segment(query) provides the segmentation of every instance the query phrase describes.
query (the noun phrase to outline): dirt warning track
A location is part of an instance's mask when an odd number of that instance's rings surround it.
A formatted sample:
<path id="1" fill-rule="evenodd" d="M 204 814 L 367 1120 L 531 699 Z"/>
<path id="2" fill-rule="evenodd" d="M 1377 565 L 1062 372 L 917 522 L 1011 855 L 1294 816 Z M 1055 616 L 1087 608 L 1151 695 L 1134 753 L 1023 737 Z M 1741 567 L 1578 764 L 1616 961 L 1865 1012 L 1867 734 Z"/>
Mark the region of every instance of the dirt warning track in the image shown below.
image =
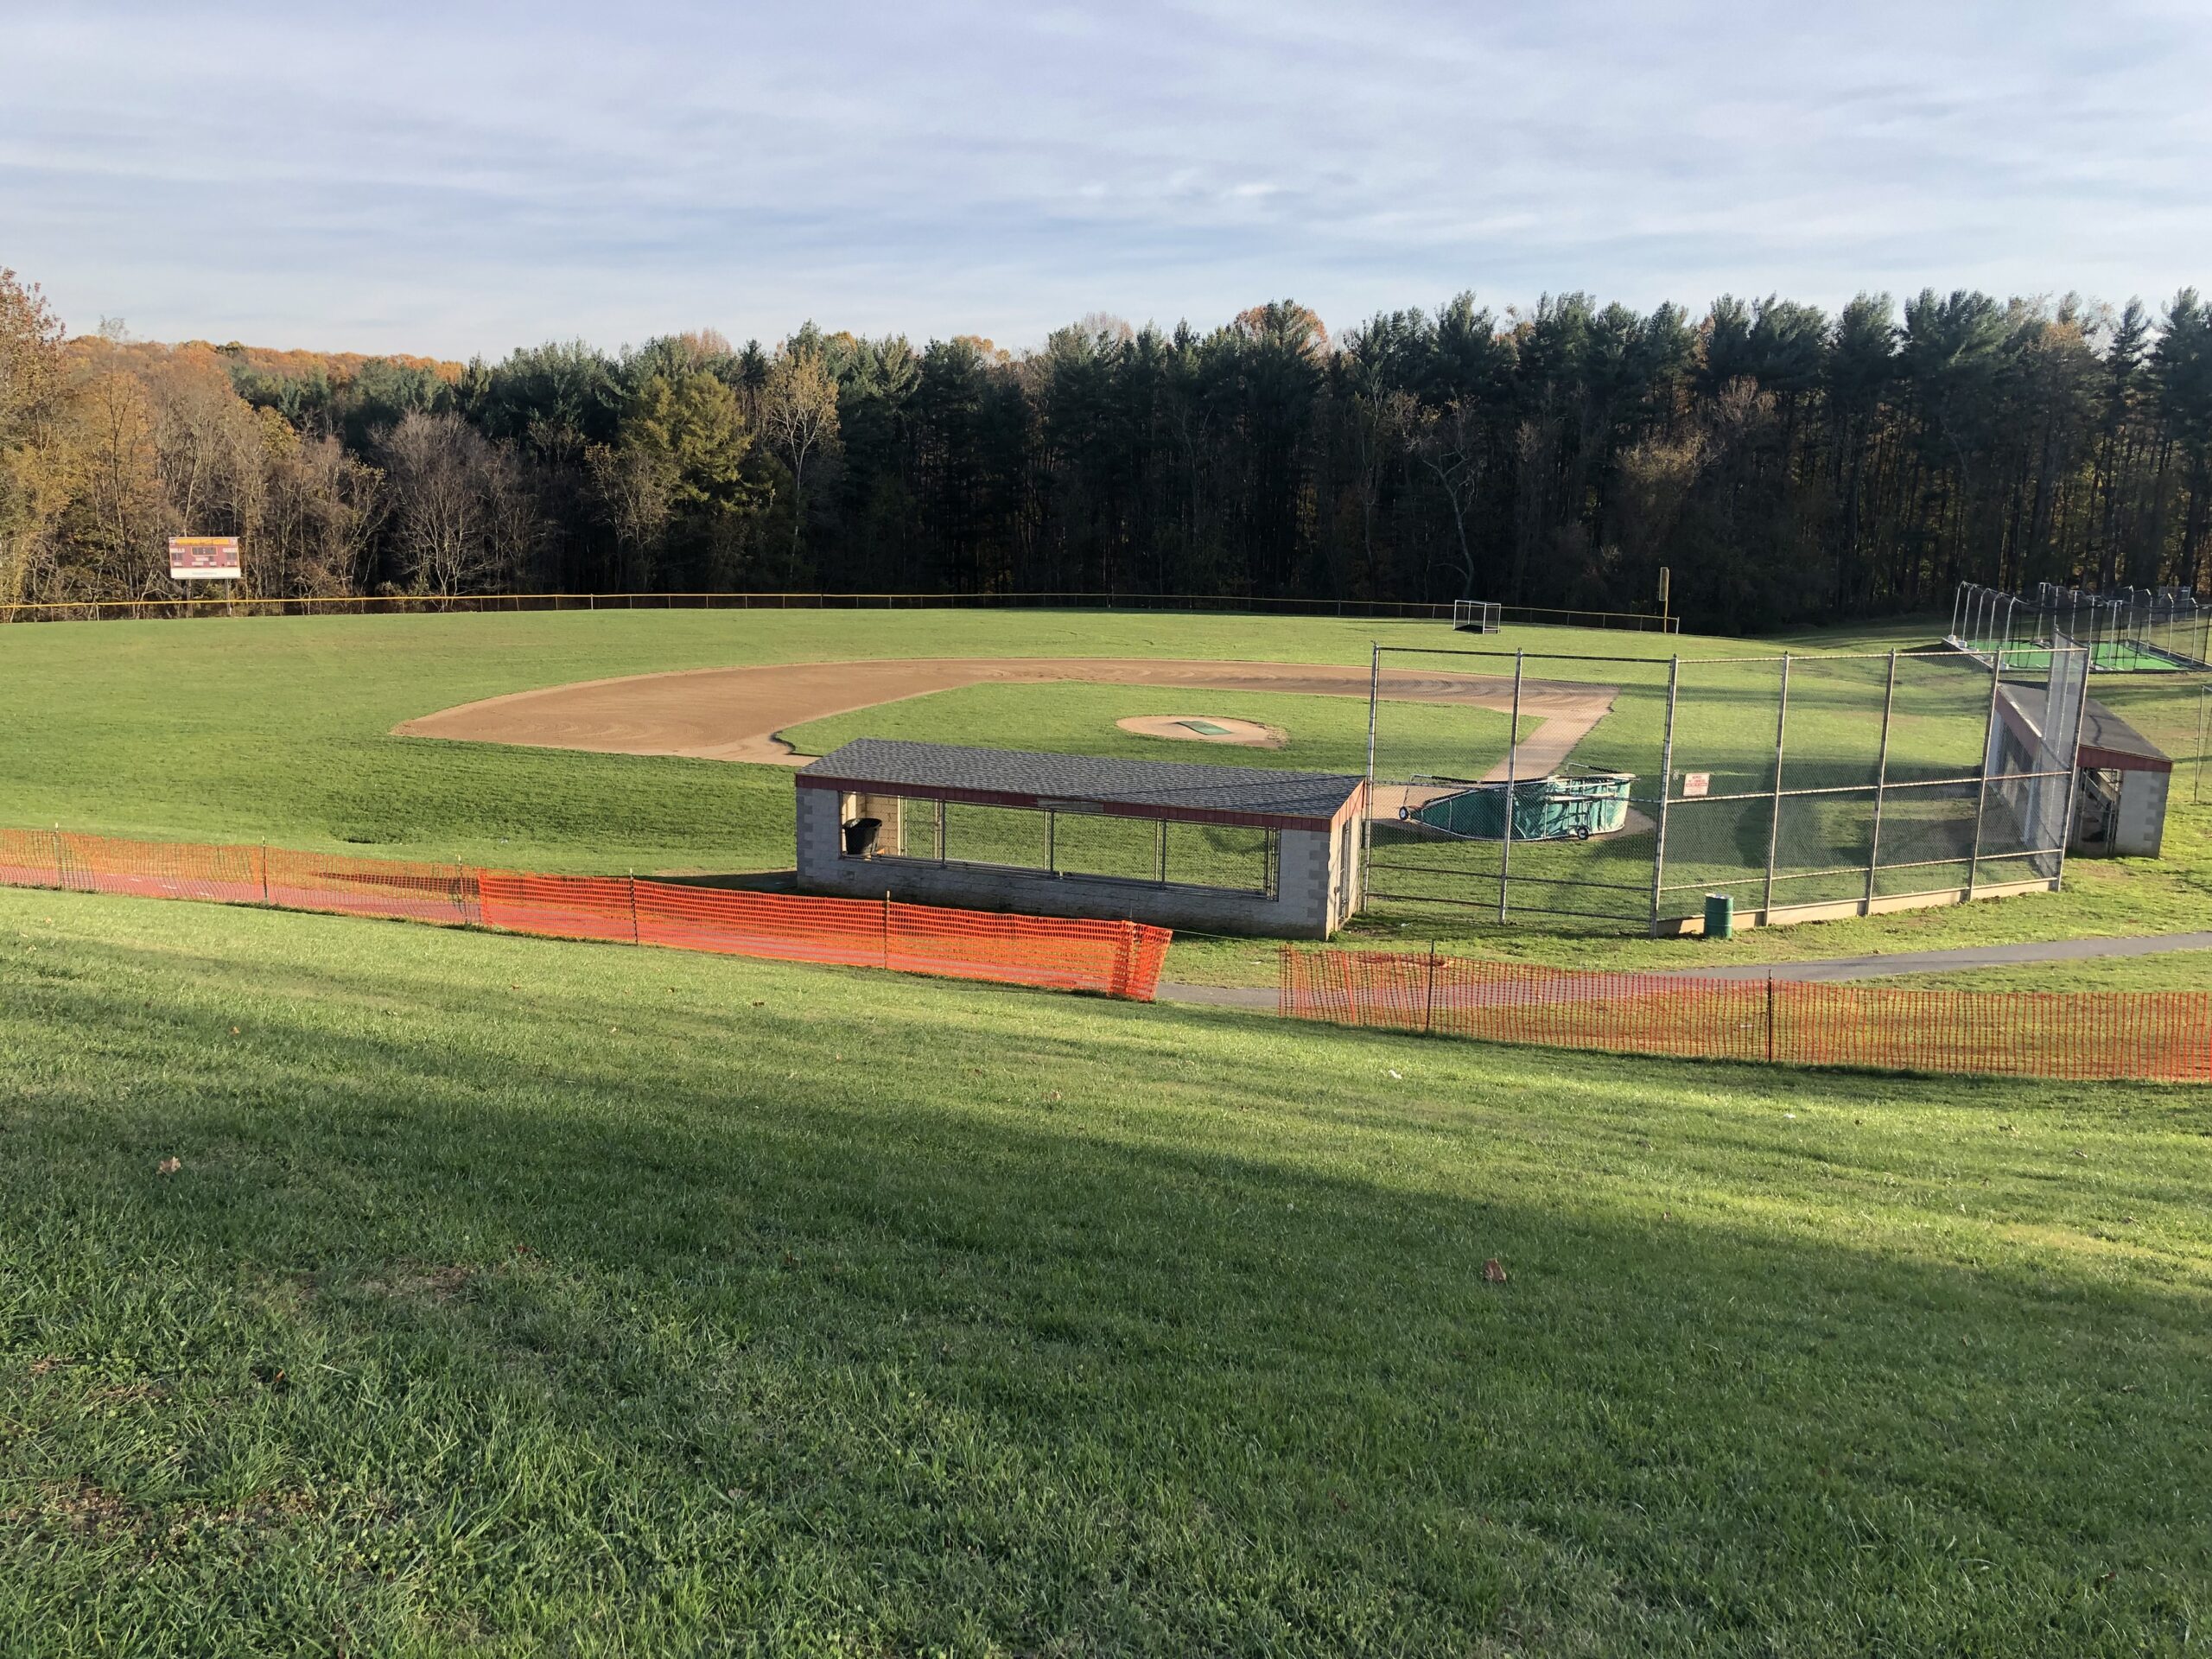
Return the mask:
<path id="1" fill-rule="evenodd" d="M 813 758 L 796 752 L 777 734 L 787 728 L 892 702 L 979 683 L 1037 683 L 1054 681 L 1366 697 L 1370 671 L 1363 666 L 1230 661 L 1051 658 L 933 658 L 779 664 L 690 671 L 576 683 L 468 703 L 404 722 L 394 729 L 398 734 L 606 753 L 672 755 L 794 766 Z M 1542 722 L 1518 747 L 1516 774 L 1532 778 L 1554 770 L 1611 706 L 1616 688 L 1524 679 L 1521 699 L 1522 715 Z M 1381 695 L 1393 701 L 1465 704 L 1506 713 L 1513 705 L 1512 683 L 1501 677 L 1385 671 Z"/>

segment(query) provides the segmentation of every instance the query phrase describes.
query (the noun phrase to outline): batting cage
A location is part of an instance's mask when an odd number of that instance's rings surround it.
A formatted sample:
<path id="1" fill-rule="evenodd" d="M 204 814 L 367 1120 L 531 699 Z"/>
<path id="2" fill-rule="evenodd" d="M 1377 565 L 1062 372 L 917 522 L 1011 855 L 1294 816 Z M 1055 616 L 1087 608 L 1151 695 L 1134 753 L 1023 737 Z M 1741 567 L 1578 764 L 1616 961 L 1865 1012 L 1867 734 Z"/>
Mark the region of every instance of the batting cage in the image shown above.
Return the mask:
<path id="1" fill-rule="evenodd" d="M 1601 931 L 1696 932 L 1713 895 L 1746 925 L 1818 919 L 2056 887 L 2065 858 L 2088 653 L 2061 645 L 2024 664 L 1954 650 L 1843 655 L 1643 658 L 1376 645 L 1372 660 L 1365 906 L 1386 917 L 1440 912 Z"/>
<path id="2" fill-rule="evenodd" d="M 2077 645 L 2088 652 L 2091 671 L 2102 674 L 2202 671 L 2212 664 L 2212 606 L 2202 605 L 2189 588 L 2090 589 L 2045 582 L 2020 594 L 1963 582 L 1956 590 L 1948 644 L 1984 658 L 2003 658 L 2012 667 L 2033 667 L 2053 645 Z"/>

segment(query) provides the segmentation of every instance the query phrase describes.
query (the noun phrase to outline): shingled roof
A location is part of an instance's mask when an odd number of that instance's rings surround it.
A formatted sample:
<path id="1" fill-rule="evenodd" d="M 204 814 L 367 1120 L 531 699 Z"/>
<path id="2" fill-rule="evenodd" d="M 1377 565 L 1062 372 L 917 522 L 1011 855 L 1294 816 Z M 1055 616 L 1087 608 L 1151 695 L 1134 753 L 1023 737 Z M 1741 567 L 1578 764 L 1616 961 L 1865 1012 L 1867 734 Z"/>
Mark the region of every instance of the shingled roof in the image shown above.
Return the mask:
<path id="1" fill-rule="evenodd" d="M 1327 823 L 1363 785 L 1360 777 L 1305 771 L 1114 759 L 863 738 L 854 741 L 799 770 L 802 785 L 916 793 L 935 798 L 1012 806 L 1101 810 L 1128 816 L 1185 817 L 1205 821 Z"/>
<path id="2" fill-rule="evenodd" d="M 2164 751 L 2107 706 L 2092 698 L 2084 698 L 2075 766 L 2084 768 L 2171 772 L 2173 762 Z M 2040 739 L 2040 715 L 2032 687 L 2001 686 L 1998 714 L 2032 748 Z"/>

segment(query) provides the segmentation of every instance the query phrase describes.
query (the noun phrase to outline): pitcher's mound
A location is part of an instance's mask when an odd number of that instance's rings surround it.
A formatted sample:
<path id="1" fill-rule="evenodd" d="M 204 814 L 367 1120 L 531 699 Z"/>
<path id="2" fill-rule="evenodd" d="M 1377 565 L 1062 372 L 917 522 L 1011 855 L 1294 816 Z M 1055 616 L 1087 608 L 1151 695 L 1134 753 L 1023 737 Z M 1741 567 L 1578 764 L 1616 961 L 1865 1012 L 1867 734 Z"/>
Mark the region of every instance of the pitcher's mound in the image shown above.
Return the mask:
<path id="1" fill-rule="evenodd" d="M 1249 721 L 1224 717 L 1193 715 L 1190 716 L 1136 716 L 1120 719 L 1116 723 L 1120 729 L 1143 736 L 1268 748 L 1284 747 L 1288 737 L 1281 728 Z"/>

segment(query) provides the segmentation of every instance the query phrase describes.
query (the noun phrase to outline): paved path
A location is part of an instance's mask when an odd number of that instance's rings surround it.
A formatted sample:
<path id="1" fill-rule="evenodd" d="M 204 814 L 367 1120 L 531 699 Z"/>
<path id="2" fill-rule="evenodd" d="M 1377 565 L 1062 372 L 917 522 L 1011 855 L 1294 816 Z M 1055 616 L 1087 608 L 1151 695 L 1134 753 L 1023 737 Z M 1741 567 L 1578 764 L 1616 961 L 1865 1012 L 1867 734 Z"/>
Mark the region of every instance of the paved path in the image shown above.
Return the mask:
<path id="1" fill-rule="evenodd" d="M 1702 977 L 1760 981 L 1768 976 L 1795 981 L 1833 981 L 2101 958 L 2142 957 L 2177 950 L 2212 950 L 2212 931 L 2166 935 L 2082 938 L 1960 948 L 1931 951 L 1891 953 L 1818 960 L 1672 970 Z"/>
<path id="2" fill-rule="evenodd" d="M 1687 976 L 1732 980 L 1763 981 L 1770 974 L 1780 981 L 1822 982 L 2101 958 L 2142 957 L 2177 950 L 2212 950 L 2212 931 L 2174 934 L 2034 942 L 1769 963 L 1653 969 Z M 1160 1001 L 1272 1011 L 1277 1007 L 1277 991 L 1274 988 L 1218 987 L 1163 982 L 1158 990 Z"/>

